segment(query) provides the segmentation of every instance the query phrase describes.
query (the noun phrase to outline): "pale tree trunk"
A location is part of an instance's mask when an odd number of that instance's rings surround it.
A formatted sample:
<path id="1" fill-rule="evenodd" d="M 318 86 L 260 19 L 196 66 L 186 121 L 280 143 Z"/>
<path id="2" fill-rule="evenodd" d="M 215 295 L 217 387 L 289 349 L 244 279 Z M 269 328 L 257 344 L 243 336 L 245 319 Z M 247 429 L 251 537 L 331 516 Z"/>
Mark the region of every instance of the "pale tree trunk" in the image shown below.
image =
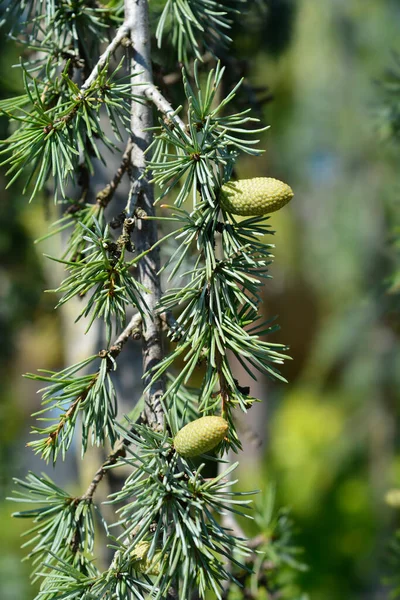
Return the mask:
<path id="1" fill-rule="evenodd" d="M 136 99 L 132 99 L 131 118 L 131 133 L 133 144 L 129 173 L 131 182 L 130 213 L 136 216 L 136 249 L 140 253 L 148 249 L 157 242 L 157 226 L 155 221 L 140 219 L 141 210 L 149 216 L 154 216 L 154 191 L 146 176 L 142 177 L 145 170 L 145 152 L 152 140 L 152 133 L 146 130 L 153 125 L 152 107 L 145 95 L 145 88 L 153 81 L 152 74 L 150 39 L 148 20 L 148 0 L 125 0 L 125 21 L 129 28 L 132 47 L 131 53 L 130 74 L 134 77 L 132 81 L 136 84 L 144 82 L 143 88 L 135 86 L 134 93 L 143 97 L 143 104 L 138 103 Z M 161 361 L 163 355 L 162 342 L 161 319 L 154 313 L 161 294 L 161 287 L 158 272 L 160 267 L 159 250 L 157 247 L 139 262 L 138 279 L 149 291 L 143 295 L 148 311 L 143 320 L 143 373 L 154 367 Z M 160 400 L 164 390 L 163 380 L 159 379 L 150 388 L 145 400 L 145 416 L 149 425 L 157 429 L 164 429 L 164 417 Z M 145 386 L 150 382 L 147 375 L 144 381 Z"/>

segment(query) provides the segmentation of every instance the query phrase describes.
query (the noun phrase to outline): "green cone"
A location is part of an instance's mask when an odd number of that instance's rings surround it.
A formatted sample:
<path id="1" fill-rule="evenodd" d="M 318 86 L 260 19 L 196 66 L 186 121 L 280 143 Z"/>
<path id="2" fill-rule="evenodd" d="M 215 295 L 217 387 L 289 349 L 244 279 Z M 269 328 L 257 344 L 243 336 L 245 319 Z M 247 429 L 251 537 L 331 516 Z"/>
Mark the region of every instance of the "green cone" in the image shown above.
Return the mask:
<path id="1" fill-rule="evenodd" d="M 294 195 L 292 189 L 286 184 L 274 178 L 259 177 L 259 178 L 246 179 L 229 182 L 223 185 L 220 192 L 220 204 L 223 209 L 230 213 L 243 216 L 260 216 L 278 210 L 288 203 Z"/>
<path id="2" fill-rule="evenodd" d="M 140 572 L 152 575 L 158 575 L 160 572 L 159 559 L 161 555 L 161 552 L 156 552 L 151 560 L 148 559 L 148 552 L 150 548 L 150 543 L 145 541 L 140 541 L 135 547 L 131 553 L 131 558 L 135 569 Z"/>
<path id="3" fill-rule="evenodd" d="M 194 457 L 209 451 L 219 444 L 224 438 L 228 430 L 228 423 L 222 417 L 214 416 L 207 416 L 198 419 L 188 424 L 178 432 L 174 439 L 174 446 L 176 451 L 183 457 Z"/>

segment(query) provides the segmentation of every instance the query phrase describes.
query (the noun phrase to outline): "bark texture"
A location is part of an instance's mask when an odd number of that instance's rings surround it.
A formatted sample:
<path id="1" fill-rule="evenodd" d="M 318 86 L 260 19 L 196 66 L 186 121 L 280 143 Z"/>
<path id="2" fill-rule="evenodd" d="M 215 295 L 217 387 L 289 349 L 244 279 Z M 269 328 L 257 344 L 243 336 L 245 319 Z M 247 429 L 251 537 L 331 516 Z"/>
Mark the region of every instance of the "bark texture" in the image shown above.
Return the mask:
<path id="1" fill-rule="evenodd" d="M 145 152 L 152 140 L 152 133 L 145 130 L 152 126 L 152 106 L 145 94 L 146 87 L 152 83 L 152 74 L 150 40 L 148 21 L 148 0 L 125 0 L 125 22 L 130 31 L 131 49 L 131 72 L 134 84 L 143 83 L 143 86 L 135 86 L 134 94 L 143 96 L 143 104 L 139 104 L 136 99 L 132 101 L 131 122 L 132 149 L 131 154 L 130 174 L 131 186 L 130 213 L 140 215 L 143 210 L 149 216 L 154 216 L 154 194 L 153 187 L 143 175 L 145 171 Z M 146 374 L 160 362 L 163 356 L 162 341 L 162 325 L 160 317 L 156 315 L 155 309 L 161 295 L 160 279 L 158 273 L 160 266 L 158 247 L 140 261 L 138 269 L 138 279 L 149 291 L 143 295 L 149 311 L 143 320 L 142 338 L 143 342 L 143 369 Z M 156 429 L 164 429 L 164 416 L 160 399 L 164 392 L 164 383 L 161 379 L 151 385 L 145 400 L 145 418 L 149 425 Z M 136 227 L 136 246 L 138 253 L 148 250 L 157 240 L 157 226 L 155 221 L 137 218 Z M 151 376 L 145 375 L 144 384 L 148 385 Z"/>

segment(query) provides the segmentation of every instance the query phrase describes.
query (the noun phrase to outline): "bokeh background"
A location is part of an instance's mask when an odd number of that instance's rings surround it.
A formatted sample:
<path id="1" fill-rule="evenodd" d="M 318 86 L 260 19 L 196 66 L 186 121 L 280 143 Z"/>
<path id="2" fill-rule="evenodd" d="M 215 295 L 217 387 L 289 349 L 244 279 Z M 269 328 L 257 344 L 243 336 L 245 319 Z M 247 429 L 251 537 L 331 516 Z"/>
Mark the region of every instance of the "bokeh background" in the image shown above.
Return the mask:
<path id="1" fill-rule="evenodd" d="M 263 442 L 261 453 L 251 442 L 246 447 L 240 485 L 254 489 L 276 484 L 278 503 L 290 507 L 298 529 L 297 538 L 310 569 L 300 577 L 302 586 L 312 600 L 381 600 L 389 598 L 389 588 L 383 580 L 390 572 L 387 550 L 399 522 L 399 513 L 384 503 L 386 490 L 400 486 L 400 299 L 390 281 L 400 260 L 394 237 L 400 225 L 400 146 L 391 137 L 382 81 L 388 68 L 396 68 L 396 51 L 400 52 L 400 2 L 396 0 L 273 0 L 252 3 L 253 9 L 235 25 L 232 52 L 254 88 L 258 100 L 262 95 L 267 102 L 253 105 L 269 128 L 259 144 L 267 150 L 261 158 L 245 158 L 238 164 L 239 177 L 269 175 L 288 181 L 296 193 L 291 205 L 272 217 L 276 258 L 265 291 L 265 315 L 277 315 L 282 329 L 273 339 L 289 345 L 293 360 L 283 367 L 288 385 L 260 381 L 258 392 L 264 401 L 263 419 L 258 418 L 258 434 Z M 60 273 L 41 253 L 60 254 L 60 239 L 34 246 L 34 240 L 48 231 L 50 208 L 44 200 L 28 206 L 17 184 L 0 195 L 0 330 L 2 350 L 0 360 L 0 593 L 1 600 L 30 600 L 27 563 L 21 563 L 20 536 L 26 524 L 9 518 L 14 506 L 2 499 L 10 493 L 12 476 L 23 476 L 27 469 L 44 469 L 25 446 L 29 438 L 30 414 L 39 407 L 35 386 L 20 375 L 38 368 L 60 369 L 71 350 L 70 331 L 54 308 L 54 297 L 42 291 L 55 286 Z M 20 72 L 15 68 L 20 50 L 2 36 L 0 58 L 0 97 L 18 94 L 21 88 Z M 74 460 L 49 474 L 64 485 L 78 486 Z M 1 138 L 7 135 L 6 118 L 0 118 Z M 3 191 L 7 179 L 1 169 L 0 184 Z"/>

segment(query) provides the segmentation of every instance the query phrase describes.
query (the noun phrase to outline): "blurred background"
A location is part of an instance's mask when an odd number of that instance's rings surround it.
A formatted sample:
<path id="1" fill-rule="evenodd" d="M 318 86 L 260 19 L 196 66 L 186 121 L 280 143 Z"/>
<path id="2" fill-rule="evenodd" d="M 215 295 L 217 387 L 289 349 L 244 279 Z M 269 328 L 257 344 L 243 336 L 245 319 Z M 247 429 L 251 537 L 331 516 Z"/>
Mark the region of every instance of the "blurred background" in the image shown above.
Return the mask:
<path id="1" fill-rule="evenodd" d="M 389 100 L 383 84 L 389 69 L 396 69 L 396 51 L 400 53 L 400 2 L 396 0 L 269 0 L 251 3 L 253 9 L 234 26 L 232 53 L 256 93 L 254 109 L 270 127 L 259 144 L 267 151 L 259 158 L 243 158 L 238 165 L 239 177 L 274 176 L 290 183 L 296 194 L 290 205 L 271 218 L 276 256 L 265 291 L 265 315 L 277 315 L 281 328 L 273 341 L 289 344 L 292 360 L 282 368 L 288 384 L 260 382 L 257 392 L 264 400 L 263 419 L 258 418 L 258 434 L 263 440 L 262 452 L 249 442 L 242 460 L 241 489 L 263 489 L 272 482 L 276 485 L 278 503 L 291 508 L 309 571 L 301 575 L 301 585 L 312 600 L 382 600 L 389 597 L 389 589 L 382 581 L 389 572 L 388 546 L 400 521 L 400 513 L 384 504 L 386 490 L 400 486 L 400 299 L 394 282 L 400 261 L 395 232 L 400 229 L 400 146 L 397 142 L 396 102 Z M 42 255 L 44 251 L 59 256 L 62 241 L 55 239 L 36 246 L 33 241 L 48 231 L 50 210 L 45 201 L 28 206 L 17 184 L 2 193 L 0 205 L 0 334 L 3 351 L 0 358 L 0 498 L 9 495 L 14 475 L 22 477 L 28 469 L 44 470 L 25 445 L 29 440 L 30 414 L 40 407 L 35 385 L 20 376 L 39 368 L 58 370 L 68 361 L 70 328 L 53 308 L 56 300 L 42 290 L 54 287 L 61 274 Z M 32 596 L 28 581 L 29 565 L 21 562 L 20 535 L 27 525 L 8 516 L 15 507 L 0 499 L 0 597 L 4 600 L 29 600 Z M 21 93 L 20 72 L 10 66 L 17 63 L 20 49 L 2 37 L 0 59 L 0 98 Z M 47 473 L 71 489 L 77 486 L 75 461 Z M 0 118 L 1 138 L 7 136 L 7 121 Z M 0 170 L 1 190 L 6 186 L 5 172 Z"/>

